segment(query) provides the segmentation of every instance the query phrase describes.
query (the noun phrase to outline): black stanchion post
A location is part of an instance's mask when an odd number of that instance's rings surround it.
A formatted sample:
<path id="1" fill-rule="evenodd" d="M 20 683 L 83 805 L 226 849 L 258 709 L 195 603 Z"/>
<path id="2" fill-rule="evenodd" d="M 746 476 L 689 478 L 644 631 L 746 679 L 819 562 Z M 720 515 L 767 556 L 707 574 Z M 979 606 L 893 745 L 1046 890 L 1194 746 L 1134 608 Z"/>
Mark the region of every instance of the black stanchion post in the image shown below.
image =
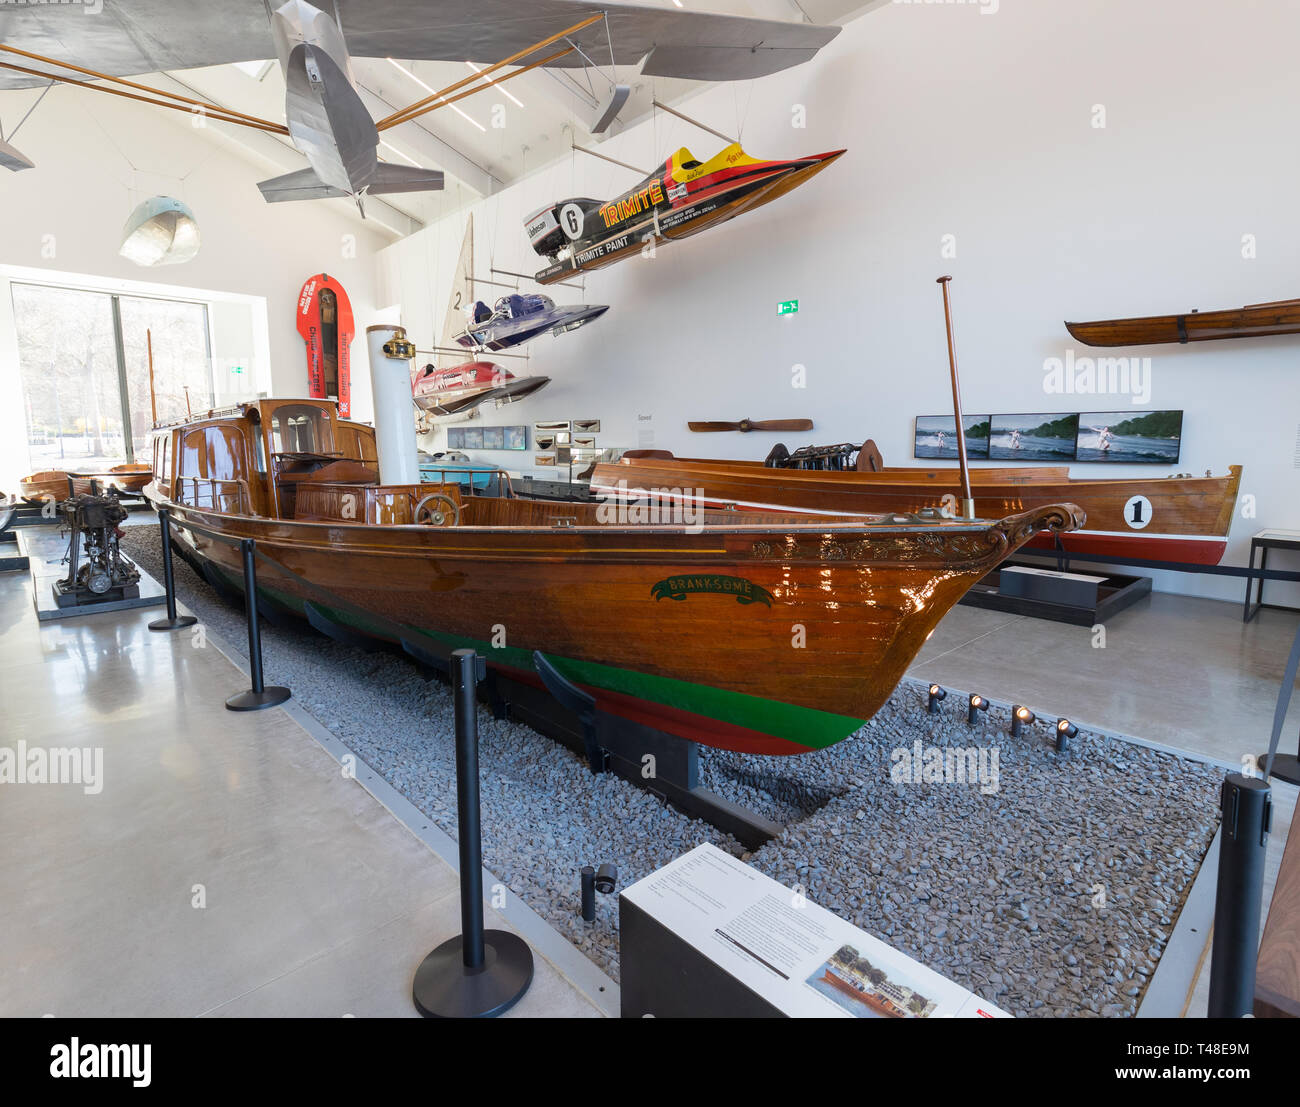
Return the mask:
<path id="1" fill-rule="evenodd" d="M 1208 1009 L 1210 1018 L 1242 1018 L 1252 1012 L 1260 927 L 1266 842 L 1271 822 L 1271 789 L 1264 779 L 1232 773 L 1225 778 L 1221 795 L 1222 817 Z"/>
<path id="2" fill-rule="evenodd" d="M 527 944 L 515 934 L 499 930 L 484 930 L 483 913 L 476 690 L 485 673 L 484 661 L 471 649 L 454 650 L 451 664 L 455 713 L 462 934 L 447 940 L 426 956 L 416 972 L 412 995 L 417 1010 L 426 1017 L 491 1017 L 504 1013 L 520 999 L 530 986 L 533 974 L 533 957 Z"/>
<path id="3" fill-rule="evenodd" d="M 197 620 L 195 616 L 178 616 L 177 611 L 170 533 L 169 512 L 164 508 L 158 511 L 161 540 L 164 583 L 167 617 L 150 622 L 148 626 L 151 631 L 163 631 L 176 629 L 196 624 Z"/>
<path id="4" fill-rule="evenodd" d="M 255 543 L 253 539 L 243 539 L 240 543 L 243 565 L 244 588 L 247 620 L 251 690 L 231 696 L 226 702 L 227 709 L 238 711 L 250 711 L 276 706 L 288 700 L 291 694 L 288 688 L 277 686 L 265 687 L 263 681 L 263 670 L 256 588 Z"/>

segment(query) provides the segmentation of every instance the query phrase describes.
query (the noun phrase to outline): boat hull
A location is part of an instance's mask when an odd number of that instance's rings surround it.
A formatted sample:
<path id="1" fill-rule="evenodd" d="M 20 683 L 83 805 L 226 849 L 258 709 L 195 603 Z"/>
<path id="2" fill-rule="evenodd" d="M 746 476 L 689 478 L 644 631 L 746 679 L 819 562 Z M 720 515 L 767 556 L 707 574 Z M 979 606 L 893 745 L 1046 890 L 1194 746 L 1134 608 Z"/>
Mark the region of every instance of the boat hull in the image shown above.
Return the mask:
<path id="1" fill-rule="evenodd" d="M 1283 335 L 1300 333 L 1300 301 L 1293 300 L 1210 312 L 1190 312 L 1185 314 L 1082 322 L 1065 322 L 1068 333 L 1088 346 L 1106 347 L 1182 343 L 1211 340 Z"/>
<path id="2" fill-rule="evenodd" d="M 1074 527 L 1083 521 L 1075 508 L 1060 505 L 993 524 L 943 526 L 921 521 L 881 527 L 805 524 L 706 528 L 698 533 L 654 527 L 385 527 L 294 522 L 219 514 L 169 502 L 150 486 L 178 524 L 192 522 L 234 538 L 254 538 L 260 553 L 291 575 L 259 562 L 259 593 L 303 615 L 309 602 L 335 624 L 378 639 L 401 640 L 441 657 L 462 646 L 477 649 L 495 667 L 527 678 L 533 671 L 533 651 L 541 651 L 566 678 L 594 693 L 601 708 L 694 741 L 750 753 L 793 754 L 824 748 L 852 733 L 884 703 L 936 624 L 970 586 L 1044 526 Z M 181 525 L 173 529 L 188 554 L 237 586 L 242 578 L 238 548 L 188 531 Z"/>
<path id="3" fill-rule="evenodd" d="M 555 262 L 537 273 L 534 278 L 543 285 L 560 281 L 573 273 L 603 268 L 645 250 L 650 243 L 667 243 L 688 237 L 769 203 L 805 183 L 845 153 L 841 150 L 794 161 L 764 163 L 761 173 L 741 181 L 719 183 L 717 187 L 703 189 L 686 203 L 676 205 L 666 204 L 659 210 L 648 211 L 641 222 L 621 225 L 609 235 L 598 240 L 576 244 L 571 257 Z"/>
<path id="4" fill-rule="evenodd" d="M 52 497 L 57 500 L 64 500 L 68 494 L 68 479 L 70 474 L 64 471 L 40 471 L 21 478 L 19 482 L 19 497 L 29 503 L 40 503 Z"/>
<path id="5" fill-rule="evenodd" d="M 1091 480 L 1071 480 L 1062 468 L 971 470 L 976 513 L 983 518 L 1000 518 L 1053 503 L 1076 503 L 1088 517 L 1086 527 L 1054 536 L 1038 536 L 1027 544 L 1033 548 L 1059 549 L 1079 557 L 1091 555 L 1216 565 L 1224 554 L 1240 481 L 1241 466 L 1231 466 L 1228 476 Z M 774 469 L 755 463 L 645 457 L 635 457 L 596 466 L 590 481 L 592 494 L 622 498 L 638 490 L 667 490 L 668 495 L 702 496 L 706 506 L 738 505 L 743 508 L 800 510 L 826 514 L 873 514 L 891 511 L 911 512 L 960 504 L 961 492 L 957 470 L 909 468 L 861 473 Z M 1141 497 L 1141 510 L 1135 519 L 1135 497 Z"/>

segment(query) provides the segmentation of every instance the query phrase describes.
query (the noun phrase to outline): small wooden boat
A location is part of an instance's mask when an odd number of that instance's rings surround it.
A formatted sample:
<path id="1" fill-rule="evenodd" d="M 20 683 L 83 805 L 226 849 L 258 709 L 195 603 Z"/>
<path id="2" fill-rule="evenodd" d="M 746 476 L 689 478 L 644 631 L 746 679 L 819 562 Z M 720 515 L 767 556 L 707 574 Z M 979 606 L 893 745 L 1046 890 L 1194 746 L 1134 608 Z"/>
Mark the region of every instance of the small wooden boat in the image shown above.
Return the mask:
<path id="1" fill-rule="evenodd" d="M 92 478 L 98 482 L 102 488 L 115 490 L 132 495 L 138 495 L 153 476 L 152 465 L 142 463 L 126 463 L 101 471 L 79 471 L 69 474 L 74 477 Z"/>
<path id="2" fill-rule="evenodd" d="M 65 471 L 50 470 L 38 472 L 22 477 L 19 482 L 19 497 L 30 503 L 40 503 L 51 496 L 60 501 L 67 498 L 69 490 L 69 473 Z"/>
<path id="3" fill-rule="evenodd" d="M 1196 310 L 1183 314 L 1083 322 L 1066 322 L 1065 326 L 1073 337 L 1089 346 L 1110 347 L 1189 342 L 1300 333 L 1300 298 L 1249 305 L 1236 309 L 1202 312 Z"/>
<path id="4" fill-rule="evenodd" d="M 851 734 L 884 703 L 938 621 L 976 581 L 1040 530 L 1068 531 L 1084 524 L 1073 504 L 1050 504 L 994 521 L 945 519 L 930 515 L 811 519 L 798 513 L 729 511 L 651 521 L 596 504 L 479 496 L 460 484 L 383 485 L 362 456 L 341 457 L 334 404 L 317 400 L 261 400 L 155 430 L 160 477 L 145 490 L 157 507 L 230 537 L 256 539 L 258 552 L 291 572 L 259 569 L 259 590 L 284 610 L 442 657 L 458 647 L 474 647 L 494 666 L 536 684 L 532 651 L 540 651 L 564 676 L 593 694 L 600 709 L 698 742 L 749 752 L 790 754 L 823 748 Z M 187 556 L 236 588 L 242 580 L 239 549 L 176 527 L 173 533 Z"/>
<path id="5" fill-rule="evenodd" d="M 1216 565 L 1224 554 L 1243 468 L 1233 464 L 1225 477 L 1071 479 L 1067 467 L 981 468 L 969 470 L 976 513 L 982 518 L 998 518 L 1060 502 L 1076 503 L 1087 516 L 1087 527 L 1052 536 L 1037 535 L 1026 544 L 1034 548 L 1060 548 L 1076 556 L 1096 555 Z M 735 506 L 744 510 L 793 510 L 832 515 L 908 512 L 956 506 L 961 493 L 957 468 L 884 467 L 879 471 L 823 471 L 765 467 L 761 462 L 674 458 L 665 451 L 632 451 L 615 463 L 598 463 L 589 481 L 592 494 L 619 499 L 653 496 L 669 500 L 683 496 L 701 497 L 708 506 Z"/>
<path id="6" fill-rule="evenodd" d="M 803 184 L 847 152 L 843 149 L 793 160 L 759 161 L 747 155 L 738 143 L 730 144 L 707 162 L 701 162 L 683 146 L 652 174 L 624 193 L 608 202 L 585 198 L 566 199 L 534 213 L 524 223 L 534 251 L 552 262 L 535 276 L 539 284 L 553 283 L 574 272 L 602 268 L 630 256 L 640 254 L 648 244 L 669 242 L 689 236 L 761 206 Z"/>

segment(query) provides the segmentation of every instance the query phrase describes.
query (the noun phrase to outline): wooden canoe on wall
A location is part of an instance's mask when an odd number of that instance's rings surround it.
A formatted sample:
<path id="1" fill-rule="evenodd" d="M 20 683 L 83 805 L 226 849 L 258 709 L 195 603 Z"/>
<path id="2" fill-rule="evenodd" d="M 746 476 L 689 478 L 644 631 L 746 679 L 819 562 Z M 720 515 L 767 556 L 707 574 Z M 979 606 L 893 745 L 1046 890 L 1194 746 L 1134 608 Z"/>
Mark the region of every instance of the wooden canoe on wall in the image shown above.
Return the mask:
<path id="1" fill-rule="evenodd" d="M 994 519 L 1057 502 L 1077 503 L 1087 517 L 1086 527 L 1058 536 L 1063 549 L 1077 556 L 1091 554 L 1216 565 L 1223 557 L 1240 482 L 1241 466 L 1232 466 L 1224 477 L 1070 479 L 1067 467 L 972 469 L 971 480 L 977 515 Z M 822 514 L 909 512 L 945 506 L 955 510 L 961 496 L 957 469 L 887 468 L 879 472 L 835 472 L 768 468 L 757 462 L 636 456 L 635 451 L 618 462 L 597 464 L 589 483 L 593 494 L 616 498 L 653 494 L 666 498 L 700 496 L 707 505 L 735 505 L 747 509 L 793 509 Z M 1052 548 L 1055 540 L 1038 535 L 1028 545 Z"/>
<path id="2" fill-rule="evenodd" d="M 1183 314 L 1081 322 L 1066 322 L 1065 326 L 1073 337 L 1089 346 L 1109 347 L 1189 342 L 1300 333 L 1300 298 L 1245 306 L 1241 308 L 1206 312 L 1193 311 Z"/>

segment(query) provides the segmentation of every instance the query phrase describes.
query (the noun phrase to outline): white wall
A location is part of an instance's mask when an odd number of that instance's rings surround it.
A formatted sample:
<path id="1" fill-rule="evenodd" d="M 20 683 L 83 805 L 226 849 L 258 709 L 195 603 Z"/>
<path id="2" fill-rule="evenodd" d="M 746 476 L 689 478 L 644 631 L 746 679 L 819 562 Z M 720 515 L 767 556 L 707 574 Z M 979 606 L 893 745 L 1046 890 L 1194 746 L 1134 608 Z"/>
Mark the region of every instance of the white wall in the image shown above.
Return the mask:
<path id="1" fill-rule="evenodd" d="M 53 88 L 13 141 L 37 166 L 20 173 L 0 172 L 0 265 L 128 281 L 265 298 L 270 390 L 279 395 L 306 394 L 306 351 L 293 321 L 297 295 L 305 278 L 323 270 L 339 278 L 350 296 L 360 337 L 374 310 L 374 254 L 389 238 L 311 202 L 269 205 L 262 200 L 255 181 L 268 175 L 236 152 L 227 139 L 197 132 L 186 115 L 67 87 Z M 182 265 L 143 269 L 117 255 L 123 224 L 135 204 L 158 193 L 176 196 L 190 206 L 199 220 L 203 242 L 199 257 Z M 232 315 L 213 315 L 214 355 L 238 362 L 240 334 L 251 339 L 246 323 L 234 324 Z M 367 420 L 372 413 L 363 338 L 354 340 L 354 415 Z M 0 396 L 17 397 L 19 385 L 11 330 L 0 334 Z M 0 115 L 11 128 L 35 97 L 34 91 L 0 93 Z M 10 447 L 0 458 L 0 488 L 12 489 L 14 463 Z M 8 442 L 14 429 L 8 419 L 0 428 Z M 246 353 L 251 361 L 257 354 L 256 343 Z M 11 309 L 0 312 L 0 330 Z"/>
<path id="2" fill-rule="evenodd" d="M 973 5 L 893 4 L 855 20 L 813 63 L 751 84 L 711 88 L 685 105 L 690 114 L 741 137 L 756 157 L 786 157 L 848 146 L 849 154 L 804 187 L 755 213 L 658 252 L 588 276 L 586 295 L 553 287 L 556 300 L 612 304 L 606 318 L 573 334 L 535 341 L 529 371 L 549 373 L 556 383 L 526 403 L 487 415 L 487 424 L 571 417 L 602 418 L 601 445 L 638 445 L 638 430 L 653 428 L 655 445 L 683 454 L 762 457 L 776 436 L 692 435 L 685 420 L 812 416 L 814 433 L 780 436 L 790 445 L 876 439 L 889 463 L 910 463 L 912 418 L 950 409 L 939 275 L 950 271 L 967 412 L 1106 410 L 1131 406 L 1126 398 L 1045 395 L 1043 360 L 1088 351 L 1071 340 L 1060 321 L 1228 307 L 1295 296 L 1300 226 L 1295 199 L 1300 160 L 1293 116 L 1300 92 L 1293 45 L 1300 40 L 1300 6 L 1276 0 L 1226 5 L 1219 0 L 1003 0 L 995 15 Z M 1154 361 L 1150 408 L 1185 408 L 1183 456 L 1175 471 L 1224 473 L 1231 462 L 1245 464 L 1243 491 L 1256 499 L 1257 519 L 1236 519 L 1227 562 L 1244 563 L 1249 535 L 1263 526 L 1300 527 L 1300 476 L 1295 459 L 1300 411 L 1300 337 L 1145 348 Z M 477 206 L 477 269 L 539 270 L 522 230 L 523 217 L 552 200 L 575 195 L 608 198 L 635 182 L 634 173 L 579 155 Z M 390 247 L 381 255 L 381 299 L 406 304 L 406 322 L 422 345 L 440 324 L 462 228 L 457 217 Z M 685 123 L 662 116 L 603 145 L 610 155 L 650 170 L 680 143 L 708 157 L 721 144 Z M 1156 587 L 1237 599 L 1241 582 L 1160 573 Z M 1080 477 L 1166 474 L 1176 468 L 1075 465 Z M 791 368 L 807 366 L 807 391 L 791 389 Z M 799 315 L 777 318 L 776 303 L 798 297 Z M 1256 235 L 1257 259 L 1242 258 L 1244 234 Z M 940 256 L 944 235 L 956 235 L 956 258 Z M 795 104 L 806 107 L 806 129 L 791 126 Z M 1274 584 L 1271 598 L 1289 600 L 1300 593 Z M 1105 105 L 1105 128 L 1093 127 L 1095 105 Z"/>

